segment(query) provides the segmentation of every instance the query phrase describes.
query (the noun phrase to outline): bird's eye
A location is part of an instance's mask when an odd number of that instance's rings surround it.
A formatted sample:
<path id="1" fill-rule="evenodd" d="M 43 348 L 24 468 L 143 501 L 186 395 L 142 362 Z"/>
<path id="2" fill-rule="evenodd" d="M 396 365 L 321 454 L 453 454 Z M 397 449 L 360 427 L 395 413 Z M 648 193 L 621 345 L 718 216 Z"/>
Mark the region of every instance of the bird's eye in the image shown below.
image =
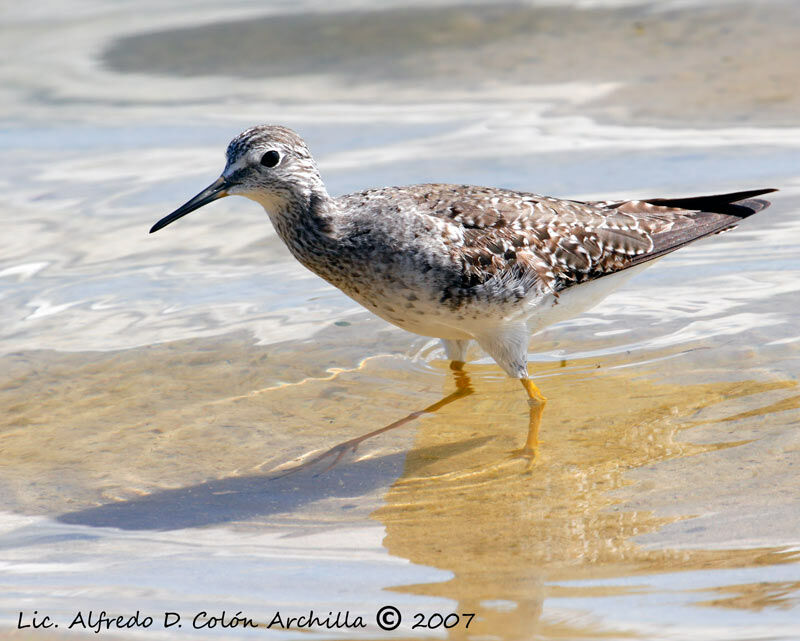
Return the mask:
<path id="1" fill-rule="evenodd" d="M 279 163 L 280 159 L 280 154 L 274 150 L 270 150 L 263 154 L 260 161 L 260 164 L 266 167 L 275 167 Z"/>

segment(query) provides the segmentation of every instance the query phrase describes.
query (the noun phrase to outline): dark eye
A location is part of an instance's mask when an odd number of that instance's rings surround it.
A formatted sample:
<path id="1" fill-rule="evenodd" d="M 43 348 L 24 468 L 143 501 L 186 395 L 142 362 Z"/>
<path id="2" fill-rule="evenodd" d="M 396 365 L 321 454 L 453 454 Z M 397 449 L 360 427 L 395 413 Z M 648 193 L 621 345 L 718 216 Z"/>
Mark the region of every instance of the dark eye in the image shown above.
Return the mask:
<path id="1" fill-rule="evenodd" d="M 280 155 L 277 151 L 271 150 L 263 154 L 260 161 L 260 164 L 266 167 L 275 167 L 279 163 L 280 159 Z"/>

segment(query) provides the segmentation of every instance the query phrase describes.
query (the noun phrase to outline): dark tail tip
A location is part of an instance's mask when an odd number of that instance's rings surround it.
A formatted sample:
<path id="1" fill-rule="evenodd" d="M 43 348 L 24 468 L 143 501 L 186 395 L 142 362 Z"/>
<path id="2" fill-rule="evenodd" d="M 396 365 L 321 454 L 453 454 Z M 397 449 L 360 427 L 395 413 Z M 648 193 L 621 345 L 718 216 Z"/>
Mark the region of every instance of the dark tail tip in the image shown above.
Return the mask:
<path id="1" fill-rule="evenodd" d="M 774 187 L 761 189 L 697 197 L 665 199 L 656 199 L 648 200 L 649 203 L 662 206 L 724 214 L 744 218 L 756 213 L 768 207 L 771 203 L 767 200 L 754 198 L 762 195 L 778 191 Z"/>

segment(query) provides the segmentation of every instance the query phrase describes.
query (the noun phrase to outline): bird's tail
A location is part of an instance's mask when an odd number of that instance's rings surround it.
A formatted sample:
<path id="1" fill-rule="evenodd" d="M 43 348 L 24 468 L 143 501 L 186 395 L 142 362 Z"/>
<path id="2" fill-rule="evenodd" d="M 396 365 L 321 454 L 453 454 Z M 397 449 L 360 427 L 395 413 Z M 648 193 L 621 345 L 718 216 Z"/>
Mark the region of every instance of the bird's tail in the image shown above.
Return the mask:
<path id="1" fill-rule="evenodd" d="M 777 191 L 772 188 L 762 189 L 707 196 L 680 198 L 657 198 L 621 203 L 617 208 L 625 212 L 629 206 L 632 214 L 644 204 L 665 208 L 665 213 L 670 212 L 678 214 L 672 226 L 666 230 L 652 235 L 653 247 L 650 252 L 636 257 L 625 266 L 630 267 L 663 256 L 703 237 L 724 232 L 736 227 L 741 220 L 761 211 L 770 205 L 769 201 L 754 197 Z M 648 213 L 654 213 L 651 206 Z"/>
<path id="2" fill-rule="evenodd" d="M 680 198 L 662 198 L 646 199 L 645 202 L 659 206 L 715 213 L 731 216 L 741 219 L 745 218 L 766 208 L 770 205 L 770 201 L 754 197 L 777 191 L 774 187 L 762 189 L 707 196 Z"/>

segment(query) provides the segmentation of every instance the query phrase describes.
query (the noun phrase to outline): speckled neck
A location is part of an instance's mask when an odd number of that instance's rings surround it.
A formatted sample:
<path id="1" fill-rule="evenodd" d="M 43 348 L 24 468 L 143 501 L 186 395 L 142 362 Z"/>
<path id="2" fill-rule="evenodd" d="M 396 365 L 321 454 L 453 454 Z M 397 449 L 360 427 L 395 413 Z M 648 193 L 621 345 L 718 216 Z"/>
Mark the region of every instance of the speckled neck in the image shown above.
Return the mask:
<path id="1" fill-rule="evenodd" d="M 308 268 L 325 278 L 329 259 L 325 257 L 336 250 L 337 234 L 342 216 L 337 207 L 335 202 L 328 194 L 324 186 L 320 184 L 305 190 L 282 194 L 271 193 L 268 198 L 259 198 L 256 194 L 252 198 L 262 204 L 279 236 L 298 260 Z"/>

